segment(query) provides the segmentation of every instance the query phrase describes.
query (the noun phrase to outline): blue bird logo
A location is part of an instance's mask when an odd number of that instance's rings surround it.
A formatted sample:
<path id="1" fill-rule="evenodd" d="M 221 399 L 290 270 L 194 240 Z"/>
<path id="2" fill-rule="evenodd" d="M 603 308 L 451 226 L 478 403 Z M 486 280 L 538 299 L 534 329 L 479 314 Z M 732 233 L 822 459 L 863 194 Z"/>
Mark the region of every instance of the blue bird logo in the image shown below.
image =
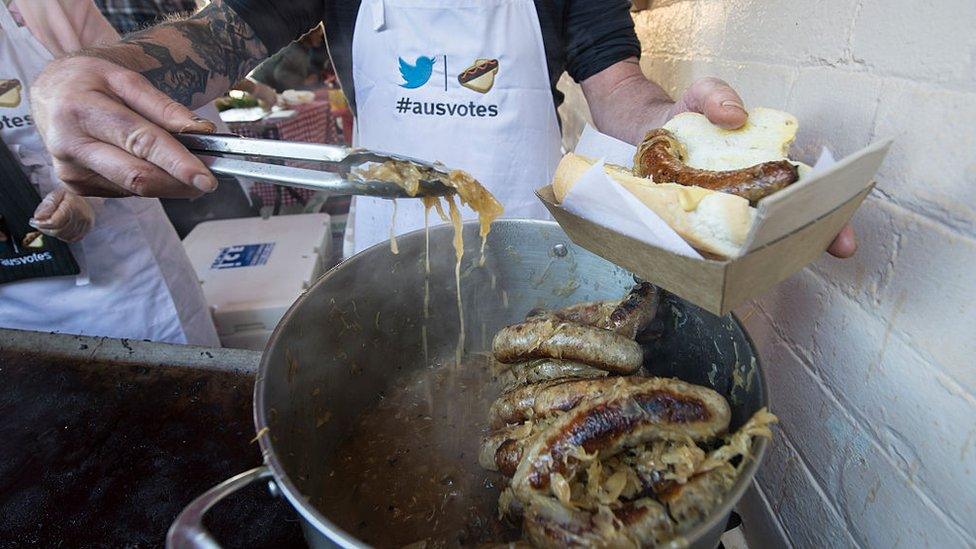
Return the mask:
<path id="1" fill-rule="evenodd" d="M 412 66 L 402 58 L 398 58 L 400 72 L 404 82 L 399 86 L 409 89 L 413 89 L 418 88 L 426 84 L 431 77 L 435 60 L 433 57 L 420 56 Z"/>

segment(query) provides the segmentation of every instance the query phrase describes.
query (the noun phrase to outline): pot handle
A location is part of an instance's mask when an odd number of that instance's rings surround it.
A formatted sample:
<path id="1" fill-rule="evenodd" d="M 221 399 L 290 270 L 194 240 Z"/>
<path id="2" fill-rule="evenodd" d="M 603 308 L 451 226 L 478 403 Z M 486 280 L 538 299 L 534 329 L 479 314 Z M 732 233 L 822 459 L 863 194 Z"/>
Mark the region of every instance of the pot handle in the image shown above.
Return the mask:
<path id="1" fill-rule="evenodd" d="M 228 479 L 213 487 L 189 503 L 177 517 L 167 533 L 166 542 L 167 549 L 220 549 L 220 545 L 205 528 L 203 524 L 203 517 L 213 505 L 248 485 L 254 482 L 274 477 L 271 471 L 265 464 Z"/>

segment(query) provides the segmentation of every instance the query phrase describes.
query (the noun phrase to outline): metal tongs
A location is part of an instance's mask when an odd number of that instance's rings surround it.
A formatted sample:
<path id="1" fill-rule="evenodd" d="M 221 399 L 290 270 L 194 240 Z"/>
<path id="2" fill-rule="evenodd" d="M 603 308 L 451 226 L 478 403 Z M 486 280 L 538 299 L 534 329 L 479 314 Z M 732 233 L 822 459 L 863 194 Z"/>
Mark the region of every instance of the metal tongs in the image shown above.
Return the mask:
<path id="1" fill-rule="evenodd" d="M 329 192 L 334 195 L 357 195 L 390 198 L 410 197 L 404 188 L 392 182 L 356 179 L 353 169 L 372 163 L 391 161 L 407 162 L 443 175 L 448 173 L 444 166 L 409 157 L 362 149 L 333 145 L 248 138 L 230 134 L 200 134 L 180 133 L 173 136 L 215 173 L 273 182 L 286 186 Z M 439 181 L 421 181 L 418 196 L 443 196 L 456 191 Z M 323 169 L 301 167 L 286 165 L 285 160 L 319 163 Z"/>

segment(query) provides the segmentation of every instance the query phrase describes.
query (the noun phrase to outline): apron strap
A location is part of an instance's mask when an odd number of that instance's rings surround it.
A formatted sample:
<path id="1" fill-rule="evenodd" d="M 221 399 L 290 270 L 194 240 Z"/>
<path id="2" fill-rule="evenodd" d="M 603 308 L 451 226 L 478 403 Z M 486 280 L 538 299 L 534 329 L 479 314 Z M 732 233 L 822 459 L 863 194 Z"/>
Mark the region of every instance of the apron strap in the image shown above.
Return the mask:
<path id="1" fill-rule="evenodd" d="M 374 31 L 382 31 L 385 26 L 385 4 L 384 0 L 379 0 L 373 3 L 373 8 L 372 27 Z"/>
<path id="2" fill-rule="evenodd" d="M 0 0 L 0 29 L 7 33 L 15 33 L 19 27 L 15 21 L 4 0 Z"/>

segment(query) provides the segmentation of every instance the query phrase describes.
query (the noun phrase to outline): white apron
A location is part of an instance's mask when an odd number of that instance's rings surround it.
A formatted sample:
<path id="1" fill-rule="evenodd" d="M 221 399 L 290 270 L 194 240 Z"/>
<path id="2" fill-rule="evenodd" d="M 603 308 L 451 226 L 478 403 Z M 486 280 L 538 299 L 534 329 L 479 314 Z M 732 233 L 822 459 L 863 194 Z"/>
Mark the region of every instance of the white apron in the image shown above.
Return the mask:
<path id="1" fill-rule="evenodd" d="M 547 218 L 548 213 L 533 191 L 549 182 L 560 156 L 560 137 L 537 12 L 532 0 L 362 0 L 353 37 L 353 75 L 357 108 L 358 146 L 442 162 L 449 167 L 463 169 L 482 182 L 505 207 L 504 217 Z M 355 197 L 344 249 L 348 256 L 389 238 L 394 205 L 390 200 Z M 419 200 L 398 200 L 394 233 L 400 234 L 424 227 L 424 209 Z M 481 61 L 494 69 L 463 86 L 458 76 Z M 476 214 L 464 207 L 464 217 L 471 220 Z"/>
<path id="2" fill-rule="evenodd" d="M 140 198 L 92 200 L 97 220 L 91 232 L 71 248 L 83 271 L 81 276 L 32 279 L 0 285 L 0 327 L 216 346 L 219 341 L 201 289 L 180 241 L 157 200 Z M 22 85 L 21 100 L 13 107 L 0 106 L 0 137 L 29 167 L 30 176 L 43 197 L 60 183 L 53 177 L 48 155 L 30 117 L 29 100 L 31 84 L 52 56 L 31 34 L 28 28 L 16 26 L 4 2 L 0 0 L 0 79 L 19 79 Z"/>

